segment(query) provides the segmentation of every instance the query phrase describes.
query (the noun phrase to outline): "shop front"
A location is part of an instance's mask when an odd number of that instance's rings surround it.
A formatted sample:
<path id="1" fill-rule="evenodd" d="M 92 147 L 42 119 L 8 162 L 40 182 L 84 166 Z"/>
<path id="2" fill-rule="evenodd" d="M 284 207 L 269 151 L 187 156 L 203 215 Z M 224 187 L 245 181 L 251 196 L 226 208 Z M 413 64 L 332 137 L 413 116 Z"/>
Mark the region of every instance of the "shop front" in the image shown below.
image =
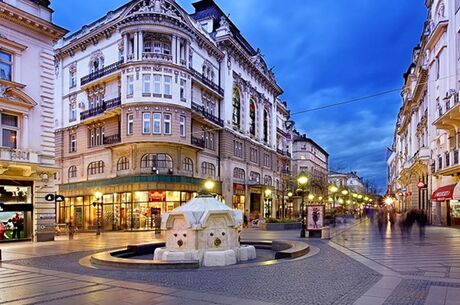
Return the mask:
<path id="1" fill-rule="evenodd" d="M 234 183 L 233 186 L 233 197 L 232 195 L 233 208 L 236 209 L 240 210 L 244 212 L 245 210 L 245 185 L 243 184 Z"/>
<path id="2" fill-rule="evenodd" d="M 19 240 L 27 240 L 32 238 L 33 226 L 33 219 L 32 188 L 33 182 L 29 181 L 0 181 L 0 242 Z"/>
<path id="3" fill-rule="evenodd" d="M 449 185 L 443 186 L 435 190 L 432 195 L 431 216 L 431 222 L 433 225 L 448 226 L 452 225 L 451 218 L 451 205 L 455 206 L 454 197 L 454 191 L 456 187 L 456 184 Z"/>
<path id="4" fill-rule="evenodd" d="M 137 183 L 125 184 L 128 178 L 99 181 L 94 186 L 90 183 L 78 183 L 74 185 L 65 185 L 60 187 L 61 194 L 65 195 L 65 201 L 59 204 L 58 222 L 76 227 L 80 231 L 95 231 L 98 223 L 98 217 L 101 217 L 100 222 L 104 231 L 132 230 L 154 230 L 156 221 L 160 221 L 159 216 L 180 206 L 196 196 L 202 185 L 203 180 L 194 178 L 184 179 L 177 176 L 166 176 L 162 181 L 160 176 L 152 176 L 143 178 L 143 183 Z"/>

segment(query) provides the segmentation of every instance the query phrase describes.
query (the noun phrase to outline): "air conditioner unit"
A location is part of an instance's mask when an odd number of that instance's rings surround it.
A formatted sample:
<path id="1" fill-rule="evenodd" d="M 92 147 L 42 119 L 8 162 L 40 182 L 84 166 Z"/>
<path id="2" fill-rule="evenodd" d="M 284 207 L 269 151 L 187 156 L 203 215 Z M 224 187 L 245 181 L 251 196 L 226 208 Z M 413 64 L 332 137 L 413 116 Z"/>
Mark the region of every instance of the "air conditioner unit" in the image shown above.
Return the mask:
<path id="1" fill-rule="evenodd" d="M 155 167 L 152 167 L 152 173 L 156 175 L 160 174 L 159 173 L 159 170 Z"/>

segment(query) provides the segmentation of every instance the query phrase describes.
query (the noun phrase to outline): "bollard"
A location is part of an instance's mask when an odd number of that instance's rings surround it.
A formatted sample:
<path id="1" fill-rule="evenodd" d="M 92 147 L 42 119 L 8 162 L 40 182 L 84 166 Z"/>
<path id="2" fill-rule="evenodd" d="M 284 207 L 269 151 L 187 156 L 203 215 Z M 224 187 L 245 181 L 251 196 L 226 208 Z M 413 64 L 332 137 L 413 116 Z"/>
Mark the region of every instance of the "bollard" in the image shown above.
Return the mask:
<path id="1" fill-rule="evenodd" d="M 2 250 L 0 248 L 0 263 L 2 260 Z"/>

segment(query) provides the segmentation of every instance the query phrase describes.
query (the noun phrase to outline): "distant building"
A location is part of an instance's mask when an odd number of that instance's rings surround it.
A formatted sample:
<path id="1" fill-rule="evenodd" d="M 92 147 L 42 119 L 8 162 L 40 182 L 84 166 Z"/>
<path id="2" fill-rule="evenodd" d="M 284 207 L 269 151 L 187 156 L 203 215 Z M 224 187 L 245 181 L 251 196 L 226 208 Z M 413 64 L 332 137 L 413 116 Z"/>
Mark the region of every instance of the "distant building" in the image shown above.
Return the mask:
<path id="1" fill-rule="evenodd" d="M 55 202 L 45 201 L 45 195 L 56 191 L 53 175 L 58 171 L 55 165 L 54 116 L 55 104 L 53 94 L 55 82 L 55 74 L 53 44 L 67 32 L 52 23 L 52 11 L 48 6 L 50 1 L 2 0 L 0 4 L 0 166 L 0 222 L 4 223 L 18 215 L 20 219 L 16 227 L 22 229 L 19 235 L 20 239 L 32 238 L 37 241 L 54 240 Z M 1 239 L 12 239 L 11 232 L 7 232 Z"/>
<path id="2" fill-rule="evenodd" d="M 346 188 L 355 193 L 365 194 L 367 190 L 361 177 L 357 176 L 357 172 L 353 172 L 343 173 L 331 171 L 328 176 L 329 184 L 333 184 L 339 188 Z"/>

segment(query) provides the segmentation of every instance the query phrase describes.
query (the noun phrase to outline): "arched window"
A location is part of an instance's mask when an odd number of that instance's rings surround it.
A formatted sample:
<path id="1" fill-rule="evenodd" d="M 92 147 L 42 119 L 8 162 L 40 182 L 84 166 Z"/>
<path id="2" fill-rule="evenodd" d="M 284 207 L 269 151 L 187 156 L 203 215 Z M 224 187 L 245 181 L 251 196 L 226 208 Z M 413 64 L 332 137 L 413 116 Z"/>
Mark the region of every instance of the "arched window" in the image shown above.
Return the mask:
<path id="1" fill-rule="evenodd" d="M 169 38 L 167 36 L 161 35 L 154 33 L 148 33 L 144 35 L 144 39 L 143 52 L 146 53 L 150 53 L 167 55 L 171 55 L 171 42 Z"/>
<path id="2" fill-rule="evenodd" d="M 167 169 L 171 169 L 173 168 L 173 164 L 171 156 L 167 154 L 161 153 L 157 154 L 145 154 L 141 159 L 141 168 L 148 168 Z"/>
<path id="3" fill-rule="evenodd" d="M 193 162 L 190 158 L 186 157 L 183 160 L 182 166 L 183 170 L 187 172 L 192 172 L 193 174 Z"/>
<path id="4" fill-rule="evenodd" d="M 122 157 L 118 160 L 117 165 L 117 171 L 128 170 L 129 168 L 129 161 L 127 157 Z"/>
<path id="5" fill-rule="evenodd" d="M 256 136 L 256 110 L 257 110 L 255 101 L 252 99 L 250 100 L 249 113 L 249 124 L 250 130 L 249 130 L 251 135 Z"/>
<path id="6" fill-rule="evenodd" d="M 239 168 L 235 167 L 234 169 L 233 176 L 236 179 L 245 180 L 245 173 L 244 169 Z"/>
<path id="7" fill-rule="evenodd" d="M 102 161 L 96 161 L 94 162 L 93 162 L 88 165 L 87 174 L 88 176 L 93 175 L 104 173 L 104 162 Z"/>
<path id="8" fill-rule="evenodd" d="M 264 109 L 263 128 L 263 136 L 264 142 L 269 143 L 269 113 L 267 109 Z"/>
<path id="9" fill-rule="evenodd" d="M 71 166 L 70 168 L 69 166 L 68 173 L 68 178 L 73 178 L 77 177 L 77 167 L 75 166 Z"/>
<path id="10" fill-rule="evenodd" d="M 207 162 L 203 162 L 202 165 L 202 174 L 209 177 L 215 177 L 216 173 L 215 166 L 214 164 Z"/>
<path id="11" fill-rule="evenodd" d="M 241 108 L 240 93 L 239 88 L 235 86 L 233 89 L 233 102 L 232 121 L 234 126 L 239 128 L 241 123 L 240 118 Z"/>

